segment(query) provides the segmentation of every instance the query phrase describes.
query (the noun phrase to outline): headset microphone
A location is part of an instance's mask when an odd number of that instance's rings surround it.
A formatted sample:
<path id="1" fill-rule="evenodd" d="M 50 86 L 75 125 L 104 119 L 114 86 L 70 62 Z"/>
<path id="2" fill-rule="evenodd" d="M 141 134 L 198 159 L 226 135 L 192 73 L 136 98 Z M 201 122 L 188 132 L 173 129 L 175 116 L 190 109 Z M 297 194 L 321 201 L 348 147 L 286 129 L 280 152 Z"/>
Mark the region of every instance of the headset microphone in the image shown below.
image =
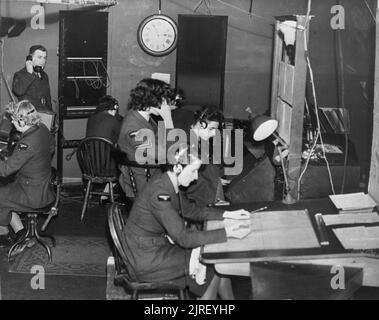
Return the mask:
<path id="1" fill-rule="evenodd" d="M 206 129 L 208 126 L 208 122 L 205 120 L 204 119 L 208 111 L 208 108 L 205 108 L 201 113 L 199 116 L 198 121 L 199 121 L 202 128 L 202 129 Z"/>

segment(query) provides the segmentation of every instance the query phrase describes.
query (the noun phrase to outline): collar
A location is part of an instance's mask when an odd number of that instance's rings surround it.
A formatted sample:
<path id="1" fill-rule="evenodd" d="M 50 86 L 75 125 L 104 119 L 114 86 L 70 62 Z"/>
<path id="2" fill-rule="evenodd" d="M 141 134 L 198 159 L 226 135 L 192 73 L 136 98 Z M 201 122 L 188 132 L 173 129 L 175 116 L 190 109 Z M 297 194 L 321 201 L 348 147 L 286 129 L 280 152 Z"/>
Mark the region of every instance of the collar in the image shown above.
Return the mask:
<path id="1" fill-rule="evenodd" d="M 167 171 L 167 174 L 169 178 L 170 179 L 175 192 L 177 195 L 179 192 L 178 179 L 176 175 L 174 175 L 176 174 L 170 171 Z"/>
<path id="2" fill-rule="evenodd" d="M 150 118 L 149 114 L 147 112 L 143 111 L 137 111 L 137 112 L 142 118 L 148 122 L 149 122 Z"/>
<path id="3" fill-rule="evenodd" d="M 26 131 L 21 134 L 20 139 L 20 140 L 25 137 L 31 134 L 36 131 L 39 127 L 36 125 L 34 125 L 31 127 Z"/>

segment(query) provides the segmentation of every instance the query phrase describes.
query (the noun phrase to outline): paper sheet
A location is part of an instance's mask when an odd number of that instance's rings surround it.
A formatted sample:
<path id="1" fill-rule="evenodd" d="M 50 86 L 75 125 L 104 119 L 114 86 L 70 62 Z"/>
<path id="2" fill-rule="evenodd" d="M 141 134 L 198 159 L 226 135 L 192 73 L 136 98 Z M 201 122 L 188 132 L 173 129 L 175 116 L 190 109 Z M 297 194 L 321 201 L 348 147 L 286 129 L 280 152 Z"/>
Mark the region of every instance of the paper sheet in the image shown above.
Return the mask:
<path id="1" fill-rule="evenodd" d="M 234 252 L 260 250 L 285 249 L 312 248 L 316 248 L 320 247 L 318 240 L 313 228 L 307 212 L 302 210 L 282 211 L 260 212 L 252 214 L 250 219 L 251 229 L 251 233 L 242 239 L 233 239 L 229 238 L 225 243 L 211 244 L 204 246 L 204 253 L 217 252 Z M 208 221 L 207 230 L 212 230 L 221 228 L 224 222 L 220 221 Z"/>
<path id="2" fill-rule="evenodd" d="M 358 249 L 356 250 L 365 249 L 375 249 L 379 248 L 379 227 L 368 227 L 358 226 L 360 227 L 355 227 L 341 228 L 333 229 L 333 231 L 345 249 Z"/>
<path id="3" fill-rule="evenodd" d="M 151 78 L 154 79 L 160 80 L 167 83 L 168 84 L 170 84 L 170 74 L 166 73 L 152 73 Z"/>
<path id="4" fill-rule="evenodd" d="M 376 212 L 373 212 L 369 213 L 362 213 L 344 214 L 322 215 L 322 218 L 327 226 L 331 225 L 344 224 L 360 224 L 379 223 L 379 216 Z"/>
<path id="5" fill-rule="evenodd" d="M 370 208 L 377 206 L 377 203 L 372 199 L 370 195 L 359 192 L 360 193 L 355 193 L 335 195 L 331 195 L 329 196 L 331 200 L 338 209 L 346 210 L 350 210 Z"/>

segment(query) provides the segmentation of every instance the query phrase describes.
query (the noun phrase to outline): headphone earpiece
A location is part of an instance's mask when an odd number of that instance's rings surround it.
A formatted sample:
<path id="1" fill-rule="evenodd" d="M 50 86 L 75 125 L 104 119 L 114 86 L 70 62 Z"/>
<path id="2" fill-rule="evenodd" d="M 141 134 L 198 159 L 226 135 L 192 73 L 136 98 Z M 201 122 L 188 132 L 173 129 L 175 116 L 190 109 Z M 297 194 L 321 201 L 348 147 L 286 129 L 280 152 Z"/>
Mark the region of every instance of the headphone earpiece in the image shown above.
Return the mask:
<path id="1" fill-rule="evenodd" d="M 206 129 L 208 126 L 208 122 L 204 120 L 201 120 L 200 123 L 200 125 L 202 129 Z"/>
<path id="2" fill-rule="evenodd" d="M 25 121 L 24 117 L 20 117 L 17 121 L 19 126 L 22 127 L 24 127 L 26 125 L 26 121 Z"/>
<path id="3" fill-rule="evenodd" d="M 205 119 L 208 112 L 208 108 L 205 108 L 200 114 L 198 118 L 198 120 L 202 129 L 206 129 L 208 127 L 208 123 Z"/>

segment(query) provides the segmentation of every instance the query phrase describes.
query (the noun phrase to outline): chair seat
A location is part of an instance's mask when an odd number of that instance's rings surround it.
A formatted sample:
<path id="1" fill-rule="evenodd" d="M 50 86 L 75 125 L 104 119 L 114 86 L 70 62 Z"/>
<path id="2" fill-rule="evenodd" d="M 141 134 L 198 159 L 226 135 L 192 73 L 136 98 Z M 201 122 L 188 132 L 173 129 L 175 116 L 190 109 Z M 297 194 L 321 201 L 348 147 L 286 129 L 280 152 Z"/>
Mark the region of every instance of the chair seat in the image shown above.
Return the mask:
<path id="1" fill-rule="evenodd" d="M 125 284 L 132 290 L 182 290 L 186 288 L 184 286 L 180 286 L 174 283 L 169 281 L 163 282 L 143 282 L 131 281 L 126 275 L 122 274 L 116 274 L 115 277 L 114 281 L 116 285 L 120 285 Z"/>
<path id="2" fill-rule="evenodd" d="M 43 214 L 48 214 L 52 208 L 55 204 L 55 200 L 53 201 L 44 207 L 40 208 L 31 208 L 27 210 L 23 211 L 17 211 L 21 214 L 35 213 L 38 214 L 38 213 Z"/>
<path id="3" fill-rule="evenodd" d="M 106 177 L 102 177 L 92 176 L 84 174 L 83 173 L 83 178 L 86 180 L 90 180 L 94 183 L 102 183 L 117 182 L 118 180 L 118 176 L 116 173 L 114 176 Z"/>

